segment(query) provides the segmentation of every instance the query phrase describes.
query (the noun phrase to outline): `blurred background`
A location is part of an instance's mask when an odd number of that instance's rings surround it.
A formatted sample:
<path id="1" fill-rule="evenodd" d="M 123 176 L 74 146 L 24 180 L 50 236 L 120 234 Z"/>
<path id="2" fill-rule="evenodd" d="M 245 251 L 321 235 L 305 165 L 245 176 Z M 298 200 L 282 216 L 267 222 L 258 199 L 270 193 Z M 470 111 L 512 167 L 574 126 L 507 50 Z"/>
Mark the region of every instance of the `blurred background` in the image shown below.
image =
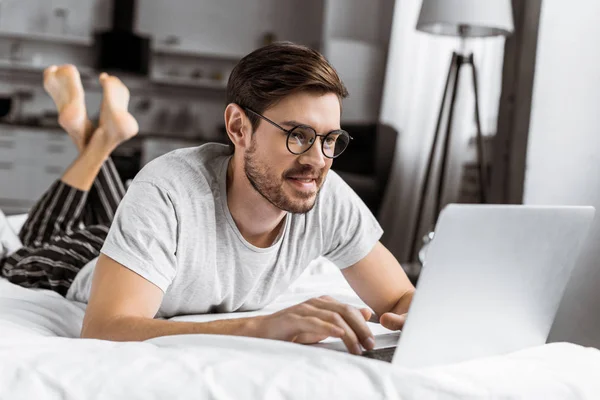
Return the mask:
<path id="1" fill-rule="evenodd" d="M 76 156 L 76 149 L 58 126 L 55 107 L 42 86 L 42 71 L 51 64 L 75 64 L 82 74 L 89 116 L 96 118 L 102 96 L 97 76 L 102 70 L 119 76 L 131 90 L 130 111 L 140 123 L 140 135 L 116 149 L 113 157 L 124 182 L 132 178 L 147 162 L 173 149 L 226 140 L 223 123 L 226 84 L 230 71 L 243 56 L 262 45 L 287 39 L 320 50 L 338 71 L 351 93 L 344 105 L 342 125 L 355 139 L 333 167 L 357 192 L 381 222 L 385 232 L 382 241 L 402 263 L 413 280 L 418 276 L 418 253 L 433 227 L 440 207 L 450 202 L 481 203 L 600 205 L 600 192 L 596 175 L 600 165 L 599 115 L 600 53 L 595 45 L 600 29 L 593 16 L 600 14 L 600 3 L 588 1 L 528 0 L 421 0 L 0 0 L 0 208 L 7 214 L 26 213 L 53 180 L 57 179 Z M 600 279 L 598 271 L 600 224 L 596 223 L 568 290 L 553 333 L 555 339 L 600 345 L 600 323 L 596 316 L 600 298 L 595 289 Z"/>
<path id="2" fill-rule="evenodd" d="M 120 77 L 131 91 L 130 110 L 140 124 L 140 136 L 118 148 L 113 156 L 123 180 L 131 179 L 143 165 L 152 159 L 176 148 L 199 145 L 208 141 L 226 142 L 223 120 L 227 79 L 231 70 L 242 57 L 260 46 L 280 40 L 294 41 L 323 51 L 340 72 L 352 95 L 345 104 L 344 122 L 358 125 L 354 130 L 360 138 L 355 148 L 375 146 L 369 138 L 378 121 L 394 7 L 394 0 L 354 1 L 240 0 L 0 0 L 0 91 L 4 106 L 1 129 L 0 207 L 7 213 L 25 212 L 72 160 L 76 153 L 67 136 L 58 128 L 56 110 L 41 84 L 43 68 L 53 64 L 75 64 L 80 71 L 86 92 L 86 102 L 91 118 L 96 117 L 102 97 L 97 74 L 107 71 Z M 374 191 L 364 190 L 365 199 L 377 213 L 383 186 Z M 363 165 L 372 165 L 360 172 L 373 173 L 374 150 Z M 347 165 L 361 165 L 350 162 L 352 154 L 345 159 Z M 375 186 L 368 179 L 366 185 Z"/>

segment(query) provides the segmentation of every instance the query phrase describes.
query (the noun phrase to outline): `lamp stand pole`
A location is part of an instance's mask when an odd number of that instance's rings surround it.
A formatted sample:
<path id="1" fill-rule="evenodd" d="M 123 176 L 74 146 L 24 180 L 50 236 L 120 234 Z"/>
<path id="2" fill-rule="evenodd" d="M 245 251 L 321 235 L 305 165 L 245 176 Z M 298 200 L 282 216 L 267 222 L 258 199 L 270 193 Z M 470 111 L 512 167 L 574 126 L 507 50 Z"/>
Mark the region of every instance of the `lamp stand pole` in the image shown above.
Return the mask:
<path id="1" fill-rule="evenodd" d="M 473 54 L 463 55 L 453 52 L 441 102 L 432 144 L 429 153 L 425 175 L 418 200 L 418 208 L 411 243 L 409 258 L 410 263 L 414 261 L 425 205 L 427 201 L 426 197 L 433 169 L 434 160 L 440 134 L 440 130 L 449 91 L 451 96 L 445 134 L 440 163 L 440 171 L 437 183 L 437 190 L 435 200 L 434 219 L 431 231 L 434 227 L 441 211 L 447 168 L 448 157 L 451 142 L 452 126 L 455 106 L 459 84 L 460 72 L 461 67 L 466 64 L 471 65 L 472 75 L 472 80 L 475 102 L 475 114 L 477 133 L 476 139 L 477 145 L 477 154 L 479 191 L 481 203 L 487 203 L 487 176 L 485 168 L 483 140 L 480 120 L 477 75 Z"/>

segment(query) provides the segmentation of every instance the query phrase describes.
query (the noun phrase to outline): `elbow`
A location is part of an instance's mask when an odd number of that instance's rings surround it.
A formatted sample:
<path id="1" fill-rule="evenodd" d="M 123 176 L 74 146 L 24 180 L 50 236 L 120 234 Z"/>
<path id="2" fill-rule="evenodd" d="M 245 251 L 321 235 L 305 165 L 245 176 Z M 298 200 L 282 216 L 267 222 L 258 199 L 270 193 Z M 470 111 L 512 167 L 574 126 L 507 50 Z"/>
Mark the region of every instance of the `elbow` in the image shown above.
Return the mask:
<path id="1" fill-rule="evenodd" d="M 132 341 L 145 340 L 145 338 L 141 340 L 132 328 L 132 319 L 136 319 L 134 317 L 121 315 L 114 315 L 101 318 L 85 318 L 82 327 L 80 334 L 80 338 L 89 339 L 94 339 L 112 341 Z"/>
<path id="2" fill-rule="evenodd" d="M 82 327 L 80 334 L 80 338 L 87 339 L 112 340 L 111 337 L 111 328 L 114 324 L 114 322 L 106 319 L 88 318 L 87 315 L 83 322 Z"/>
<path id="3" fill-rule="evenodd" d="M 87 322 L 84 320 L 80 334 L 80 338 L 85 339 L 104 339 L 101 334 L 101 333 L 94 324 Z"/>

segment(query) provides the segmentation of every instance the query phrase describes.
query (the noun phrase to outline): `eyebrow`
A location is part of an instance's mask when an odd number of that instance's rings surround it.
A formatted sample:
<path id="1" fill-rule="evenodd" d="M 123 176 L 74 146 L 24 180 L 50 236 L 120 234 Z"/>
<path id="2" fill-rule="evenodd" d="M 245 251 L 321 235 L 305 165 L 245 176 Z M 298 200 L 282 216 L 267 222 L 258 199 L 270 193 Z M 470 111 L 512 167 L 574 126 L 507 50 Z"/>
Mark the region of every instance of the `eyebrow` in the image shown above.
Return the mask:
<path id="1" fill-rule="evenodd" d="M 311 127 L 316 133 L 316 129 L 314 129 L 311 125 L 304 123 L 299 122 L 294 120 L 288 120 L 290 121 L 285 121 L 280 124 L 280 125 L 287 126 L 291 128 L 297 127 L 297 126 L 301 125 Z M 330 133 L 333 132 L 341 130 L 341 128 L 338 128 L 325 133 L 325 135 Z"/>
<path id="2" fill-rule="evenodd" d="M 293 120 L 288 120 L 290 121 L 285 121 L 280 124 L 283 125 L 288 126 L 292 128 L 300 125 L 309 126 L 311 126 L 310 125 Z"/>

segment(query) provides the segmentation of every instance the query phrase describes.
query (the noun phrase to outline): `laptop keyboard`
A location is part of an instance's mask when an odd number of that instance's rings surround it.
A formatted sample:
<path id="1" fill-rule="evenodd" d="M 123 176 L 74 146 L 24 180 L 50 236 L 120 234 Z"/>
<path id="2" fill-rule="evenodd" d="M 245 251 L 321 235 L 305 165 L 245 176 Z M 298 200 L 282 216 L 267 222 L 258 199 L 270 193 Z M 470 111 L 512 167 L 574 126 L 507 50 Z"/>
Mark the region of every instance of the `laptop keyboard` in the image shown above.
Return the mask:
<path id="1" fill-rule="evenodd" d="M 400 336 L 401 332 L 398 331 L 375 336 L 376 345 L 376 349 L 365 351 L 360 356 L 387 362 L 391 362 Z M 320 347 L 343 352 L 347 352 L 345 344 L 340 340 L 335 340 L 337 341 L 324 342 L 313 344 L 310 346 Z"/>
<path id="2" fill-rule="evenodd" d="M 395 352 L 395 347 L 390 348 L 385 348 L 376 350 L 366 351 L 362 353 L 362 356 L 365 357 L 382 361 L 391 363 Z"/>

